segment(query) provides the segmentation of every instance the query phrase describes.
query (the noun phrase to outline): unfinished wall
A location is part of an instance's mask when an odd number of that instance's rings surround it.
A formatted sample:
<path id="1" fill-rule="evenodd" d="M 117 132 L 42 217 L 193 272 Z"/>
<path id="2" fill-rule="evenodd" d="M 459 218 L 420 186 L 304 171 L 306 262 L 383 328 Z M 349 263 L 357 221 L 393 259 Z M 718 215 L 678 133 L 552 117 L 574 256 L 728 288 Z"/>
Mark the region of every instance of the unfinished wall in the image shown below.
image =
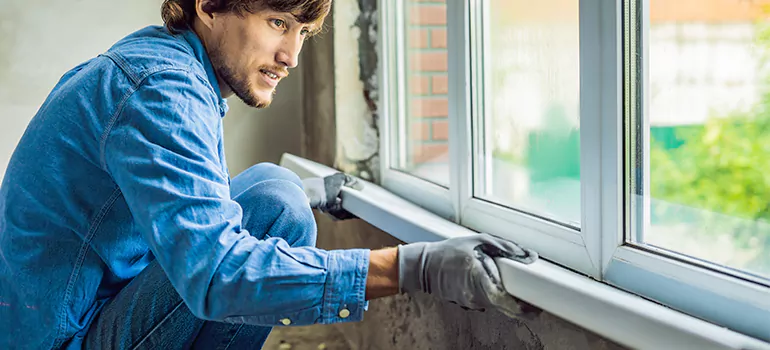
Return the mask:
<path id="1" fill-rule="evenodd" d="M 621 348 L 615 344 L 547 313 L 542 314 L 532 321 L 522 321 L 510 318 L 495 311 L 480 312 L 466 311 L 455 305 L 444 302 L 425 294 L 410 296 L 404 295 L 373 301 L 362 323 L 336 325 L 337 330 L 344 336 L 351 349 L 587 349 L 596 350 Z M 318 246 L 329 249 L 368 247 L 373 249 L 400 244 L 395 238 L 361 221 L 353 222 L 334 223 L 325 218 L 319 217 L 321 231 Z"/>
<path id="2" fill-rule="evenodd" d="M 86 0 L 74 1 L 36 0 L 3 0 L 0 9 L 0 181 L 12 153 L 27 125 L 47 95 L 63 73 L 78 64 L 106 50 L 120 38 L 146 25 L 161 24 L 159 11 L 162 0 Z M 227 158 L 233 176 L 252 164 L 262 161 L 278 162 L 283 152 L 299 153 L 302 104 L 295 103 L 301 91 L 301 74 L 293 74 L 278 87 L 279 92 L 271 108 L 259 111 L 247 107 L 235 98 L 229 100 L 231 109 L 224 121 Z"/>
<path id="3" fill-rule="evenodd" d="M 565 349 L 588 350 L 623 349 L 619 345 L 545 312 L 532 321 L 525 321 L 512 319 L 496 311 L 478 312 L 462 310 L 459 306 L 447 303 L 425 294 L 412 295 L 402 295 L 375 300 L 371 302 L 362 322 L 304 327 L 275 328 L 265 345 L 265 350 L 368 349 L 438 349 L 443 350 L 510 349 L 522 350 Z M 402 243 L 384 232 L 360 220 L 333 222 L 322 216 L 317 216 L 319 227 L 318 247 L 326 249 L 341 249 L 363 247 L 375 249 L 396 245 Z"/>

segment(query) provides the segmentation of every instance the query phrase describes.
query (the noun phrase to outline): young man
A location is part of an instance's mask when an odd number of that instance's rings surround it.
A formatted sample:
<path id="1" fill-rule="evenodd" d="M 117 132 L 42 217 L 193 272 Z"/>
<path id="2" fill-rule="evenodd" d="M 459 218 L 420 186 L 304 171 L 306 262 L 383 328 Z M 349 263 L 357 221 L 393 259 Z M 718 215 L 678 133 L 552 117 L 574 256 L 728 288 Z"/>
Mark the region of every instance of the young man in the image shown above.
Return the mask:
<path id="1" fill-rule="evenodd" d="M 493 257 L 508 257 L 530 263 L 537 256 L 515 244 L 484 235 L 371 251 L 363 249 L 330 251 L 315 249 L 316 227 L 310 207 L 344 217 L 337 196 L 342 186 L 356 183 L 343 174 L 303 181 L 288 170 L 261 163 L 230 180 L 225 163 L 221 119 L 228 109 L 224 99 L 234 94 L 252 107 L 268 107 L 277 84 L 296 64 L 305 38 L 320 30 L 332 0 L 165 0 L 161 10 L 166 27 L 147 27 L 123 39 L 105 53 L 73 69 L 62 77 L 29 125 L 10 162 L 0 192 L 0 348 L 171 349 L 193 347 L 205 349 L 260 348 L 273 326 L 361 321 L 368 300 L 401 292 L 424 291 L 471 309 L 498 308 L 513 315 L 520 311 L 515 300 L 504 292 Z"/>

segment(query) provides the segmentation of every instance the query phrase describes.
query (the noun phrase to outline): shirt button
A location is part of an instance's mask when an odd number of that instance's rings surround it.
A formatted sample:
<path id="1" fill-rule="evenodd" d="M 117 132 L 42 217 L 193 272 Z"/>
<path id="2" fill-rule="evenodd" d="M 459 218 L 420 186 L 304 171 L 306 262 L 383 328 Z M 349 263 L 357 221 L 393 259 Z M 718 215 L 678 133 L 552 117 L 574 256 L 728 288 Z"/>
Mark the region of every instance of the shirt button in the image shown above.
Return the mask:
<path id="1" fill-rule="evenodd" d="M 347 309 L 343 309 L 339 312 L 339 316 L 342 318 L 346 318 L 350 316 L 350 311 Z"/>
<path id="2" fill-rule="evenodd" d="M 291 320 L 287 318 L 283 318 L 285 319 L 281 319 L 280 321 L 283 325 L 288 326 L 291 324 Z"/>

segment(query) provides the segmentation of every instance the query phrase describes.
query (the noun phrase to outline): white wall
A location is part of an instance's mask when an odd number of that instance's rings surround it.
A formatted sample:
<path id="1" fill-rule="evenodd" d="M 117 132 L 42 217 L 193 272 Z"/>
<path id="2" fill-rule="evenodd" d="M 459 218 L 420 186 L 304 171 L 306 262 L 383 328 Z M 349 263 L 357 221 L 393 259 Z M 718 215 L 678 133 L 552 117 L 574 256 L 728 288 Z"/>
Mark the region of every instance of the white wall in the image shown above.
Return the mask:
<path id="1" fill-rule="evenodd" d="M 61 75 L 74 66 L 106 50 L 116 41 L 139 28 L 152 24 L 160 24 L 160 0 L 88 0 L 70 1 L 48 0 L 3 0 L 0 9 L 0 180 L 4 173 L 11 154 L 28 123 Z M 231 173 L 235 175 L 255 162 L 264 161 L 277 162 L 283 151 L 299 153 L 301 105 L 296 99 L 301 90 L 301 77 L 296 73 L 283 83 L 273 107 L 264 111 L 257 111 L 246 107 L 239 101 L 231 99 L 231 111 L 225 119 L 226 150 Z"/>

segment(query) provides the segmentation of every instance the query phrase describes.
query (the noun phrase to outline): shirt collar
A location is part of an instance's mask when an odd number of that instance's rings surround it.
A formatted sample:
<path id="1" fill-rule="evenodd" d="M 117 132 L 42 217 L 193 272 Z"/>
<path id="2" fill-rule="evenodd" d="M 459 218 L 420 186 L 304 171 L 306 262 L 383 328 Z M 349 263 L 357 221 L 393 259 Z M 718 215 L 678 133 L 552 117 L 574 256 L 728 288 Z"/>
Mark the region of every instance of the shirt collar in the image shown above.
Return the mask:
<path id="1" fill-rule="evenodd" d="M 202 42 L 194 31 L 189 29 L 182 32 L 182 36 L 188 43 L 192 49 L 194 55 L 198 61 L 202 63 L 206 72 L 209 82 L 216 93 L 219 100 L 219 110 L 222 117 L 224 117 L 228 110 L 227 101 L 221 96 L 221 92 L 215 72 L 204 46 Z"/>

